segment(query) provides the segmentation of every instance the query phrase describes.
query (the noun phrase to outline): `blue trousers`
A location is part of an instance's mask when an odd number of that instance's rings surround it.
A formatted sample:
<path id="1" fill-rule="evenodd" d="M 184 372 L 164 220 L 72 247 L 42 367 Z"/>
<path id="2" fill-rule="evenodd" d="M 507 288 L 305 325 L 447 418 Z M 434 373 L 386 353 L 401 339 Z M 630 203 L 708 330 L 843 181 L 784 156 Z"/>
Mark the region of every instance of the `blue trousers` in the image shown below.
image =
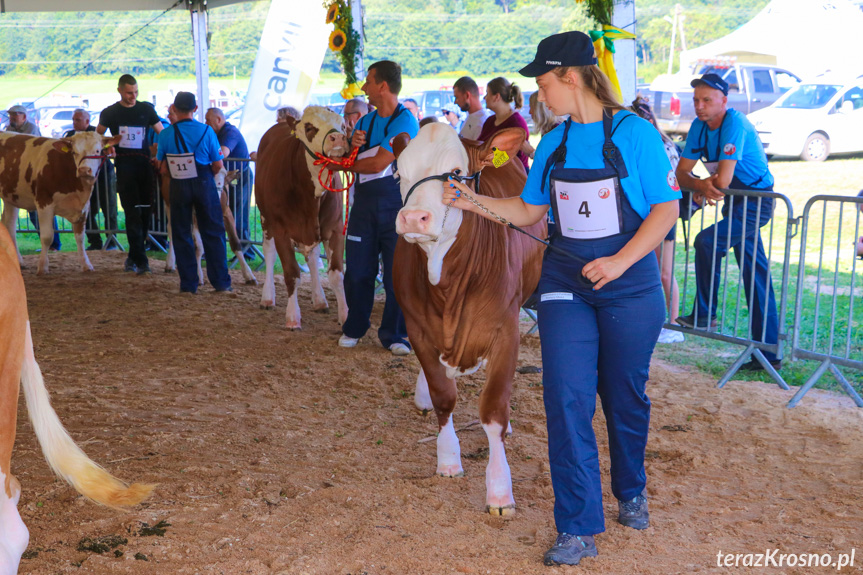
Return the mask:
<path id="1" fill-rule="evenodd" d="M 231 279 L 227 269 L 225 232 L 220 201 L 212 175 L 208 172 L 201 173 L 203 169 L 209 171 L 209 166 L 198 165 L 199 178 L 187 180 L 171 180 L 170 200 L 171 212 L 171 226 L 181 291 L 196 293 L 198 286 L 197 264 L 194 240 L 192 234 L 192 214 L 194 210 L 203 245 L 207 276 L 214 289 L 221 291 L 231 287 Z"/>
<path id="2" fill-rule="evenodd" d="M 694 311 L 700 317 L 716 317 L 723 259 L 731 248 L 737 262 L 742 269 L 742 280 L 751 319 L 751 335 L 753 340 L 773 344 L 778 342 L 778 316 L 774 291 L 768 262 L 760 235 L 760 229 L 771 220 L 773 209 L 773 200 L 762 200 L 759 215 L 758 202 L 750 198 L 745 209 L 741 198 L 737 197 L 729 213 L 724 213 L 723 219 L 700 232 L 694 240 L 695 255 L 696 307 Z M 765 357 L 770 361 L 778 359 L 774 353 L 764 352 Z M 750 288 L 754 272 L 754 290 Z"/>
<path id="3" fill-rule="evenodd" d="M 370 318 L 374 304 L 375 284 L 379 266 L 379 256 L 383 264 L 383 281 L 386 299 L 378 335 L 382 345 L 387 348 L 396 343 L 401 343 L 409 346 L 404 318 L 394 294 L 392 276 L 394 252 L 398 236 L 395 229 L 397 215 L 402 206 L 400 193 L 396 190 L 381 191 L 357 190 L 349 219 L 346 241 L 346 268 L 344 280 L 345 294 L 348 307 L 348 317 L 343 326 L 343 333 L 349 337 L 362 338 L 370 327 Z"/>
<path id="4" fill-rule="evenodd" d="M 554 516 L 558 531 L 578 535 L 593 535 L 605 531 L 599 461 L 593 423 L 598 392 L 607 424 L 612 492 L 619 500 L 631 500 L 644 490 L 646 482 L 644 463 L 650 416 L 650 402 L 645 392 L 653 349 L 665 318 L 664 298 L 656 258 L 650 253 L 619 277 L 596 292 L 576 281 L 582 266 L 552 252 L 546 252 L 539 288 L 538 321 L 542 348 L 544 400 L 547 417 L 550 469 L 555 497 Z M 588 261 L 615 253 L 621 245 L 616 237 L 590 241 L 590 247 L 576 254 Z"/>
<path id="5" fill-rule="evenodd" d="M 228 204 L 234 215 L 236 225 L 236 229 L 239 239 L 245 241 L 250 240 L 250 229 L 249 225 L 250 209 L 250 202 L 253 183 L 253 175 L 251 171 L 247 169 L 241 173 L 241 181 L 228 187 Z"/>

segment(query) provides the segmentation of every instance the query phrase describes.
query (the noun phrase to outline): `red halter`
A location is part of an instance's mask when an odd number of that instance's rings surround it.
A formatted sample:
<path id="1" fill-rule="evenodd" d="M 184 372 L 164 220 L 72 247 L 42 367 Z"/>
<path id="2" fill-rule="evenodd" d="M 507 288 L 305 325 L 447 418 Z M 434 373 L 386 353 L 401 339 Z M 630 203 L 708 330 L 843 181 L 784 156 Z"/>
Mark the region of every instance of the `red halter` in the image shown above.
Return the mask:
<path id="1" fill-rule="evenodd" d="M 353 185 L 356 175 L 352 172 L 346 172 L 346 176 L 347 184 L 341 188 L 335 188 L 332 186 L 333 176 L 333 171 L 327 166 L 336 165 L 346 168 L 351 168 L 355 163 L 358 151 L 358 147 L 353 150 L 347 157 L 340 160 L 334 160 L 320 153 L 315 153 L 316 158 L 312 164 L 316 166 L 321 166 L 318 175 L 318 181 L 325 190 L 335 193 L 344 192 L 345 220 L 343 230 L 343 235 L 346 235 L 348 220 L 348 204 L 347 191 Z M 325 181 L 322 180 L 323 172 L 327 169 L 327 175 Z"/>

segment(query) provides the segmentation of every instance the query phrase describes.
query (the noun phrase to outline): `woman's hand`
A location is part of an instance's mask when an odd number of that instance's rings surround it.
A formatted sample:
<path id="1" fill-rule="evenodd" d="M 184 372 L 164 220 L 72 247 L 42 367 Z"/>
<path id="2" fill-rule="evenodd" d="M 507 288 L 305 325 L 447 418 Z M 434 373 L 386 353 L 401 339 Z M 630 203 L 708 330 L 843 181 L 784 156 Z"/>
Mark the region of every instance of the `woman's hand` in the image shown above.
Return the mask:
<path id="1" fill-rule="evenodd" d="M 464 184 L 452 179 L 450 177 L 444 185 L 443 203 L 466 211 L 473 211 L 474 205 L 466 200 L 462 196 L 463 193 L 472 193 L 471 189 Z"/>
<path id="2" fill-rule="evenodd" d="M 582 270 L 582 275 L 595 284 L 593 289 L 598 290 L 608 283 L 618 278 L 627 270 L 629 266 L 620 261 L 616 256 L 609 256 L 596 259 L 585 265 Z"/>

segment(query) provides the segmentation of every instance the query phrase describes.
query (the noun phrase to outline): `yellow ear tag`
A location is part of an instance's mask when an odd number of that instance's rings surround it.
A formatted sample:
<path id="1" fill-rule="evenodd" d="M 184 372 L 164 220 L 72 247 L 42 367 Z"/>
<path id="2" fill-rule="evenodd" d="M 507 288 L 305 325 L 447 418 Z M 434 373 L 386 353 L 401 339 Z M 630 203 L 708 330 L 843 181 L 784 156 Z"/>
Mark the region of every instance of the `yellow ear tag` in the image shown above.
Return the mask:
<path id="1" fill-rule="evenodd" d="M 509 155 L 504 151 L 493 147 L 493 158 L 492 162 L 495 168 L 499 168 L 501 166 L 509 160 Z"/>
<path id="2" fill-rule="evenodd" d="M 64 153 L 68 153 L 70 150 L 71 149 L 66 146 L 65 145 L 62 149 L 62 150 Z"/>

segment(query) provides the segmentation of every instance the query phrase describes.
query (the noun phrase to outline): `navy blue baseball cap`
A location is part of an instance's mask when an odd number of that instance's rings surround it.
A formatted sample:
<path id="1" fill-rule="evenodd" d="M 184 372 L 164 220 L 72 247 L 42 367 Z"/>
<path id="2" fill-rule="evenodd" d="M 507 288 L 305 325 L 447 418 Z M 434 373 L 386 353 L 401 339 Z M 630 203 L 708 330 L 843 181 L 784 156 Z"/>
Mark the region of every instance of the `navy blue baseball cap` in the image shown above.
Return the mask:
<path id="1" fill-rule="evenodd" d="M 719 90 L 726 96 L 728 95 L 729 86 L 721 77 L 713 73 L 703 74 L 702 77 L 691 81 L 691 85 L 693 88 L 701 85 L 705 85 L 711 88 Z"/>
<path id="2" fill-rule="evenodd" d="M 577 31 L 570 31 L 547 37 L 539 43 L 534 61 L 520 70 L 520 74 L 527 77 L 536 77 L 544 74 L 558 67 L 580 66 L 595 65 L 597 61 L 593 44 L 587 34 Z"/>
<path id="3" fill-rule="evenodd" d="M 193 111 L 196 107 L 196 100 L 195 95 L 190 92 L 179 91 L 175 96 L 175 99 L 173 104 L 176 109 L 183 112 Z"/>

